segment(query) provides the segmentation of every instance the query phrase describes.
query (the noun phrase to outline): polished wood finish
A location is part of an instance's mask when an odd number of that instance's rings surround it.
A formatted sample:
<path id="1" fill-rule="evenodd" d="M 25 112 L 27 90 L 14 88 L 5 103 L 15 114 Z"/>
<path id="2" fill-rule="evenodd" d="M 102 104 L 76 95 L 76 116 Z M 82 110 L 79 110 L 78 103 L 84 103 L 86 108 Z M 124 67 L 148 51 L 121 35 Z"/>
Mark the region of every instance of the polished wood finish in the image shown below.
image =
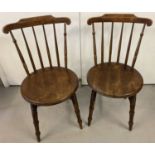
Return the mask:
<path id="1" fill-rule="evenodd" d="M 88 121 L 88 126 L 90 126 L 91 125 L 92 117 L 94 109 L 94 107 L 96 96 L 96 92 L 93 90 L 92 90 L 90 102 L 89 112 Z"/>
<path id="2" fill-rule="evenodd" d="M 143 85 L 143 79 L 140 73 L 135 69 L 134 68 L 136 62 L 144 32 L 146 25 L 151 26 L 152 25 L 152 21 L 150 19 L 137 17 L 135 15 L 131 14 L 105 14 L 105 15 L 88 19 L 88 25 L 92 25 L 93 29 L 93 34 L 94 66 L 88 71 L 87 78 L 88 84 L 92 89 L 90 104 L 88 122 L 89 127 L 90 125 L 92 120 L 92 116 L 94 108 L 96 93 L 100 93 L 102 95 L 115 98 L 129 98 L 130 104 L 129 130 L 132 130 L 133 125 L 134 109 L 135 109 L 136 97 L 137 94 L 141 89 Z M 134 32 L 135 34 L 134 28 L 136 24 L 140 24 L 142 25 L 142 29 L 140 35 L 134 55 L 131 66 L 128 65 L 128 61 L 132 44 L 132 39 Z M 112 62 L 112 58 L 113 44 L 114 44 L 113 39 L 114 28 L 115 22 L 117 22 L 121 23 L 121 29 L 118 42 L 118 51 L 117 58 L 116 62 Z M 107 22 L 112 24 L 111 25 L 111 31 L 109 35 L 110 36 L 109 47 L 109 55 L 108 62 L 103 61 L 104 41 L 107 38 L 104 38 L 104 26 Z M 126 45 L 122 45 L 122 41 L 125 34 L 126 35 L 123 30 L 124 30 L 124 26 L 126 23 L 131 24 L 131 30 L 129 36 L 129 42 L 128 40 L 126 55 L 124 59 L 124 64 L 120 63 L 121 48 Z M 101 24 L 101 63 L 97 63 L 97 56 L 95 32 L 95 24 Z"/>
<path id="3" fill-rule="evenodd" d="M 71 22 L 69 18 L 63 17 L 56 17 L 49 15 L 45 15 L 47 16 L 41 16 L 29 18 L 25 18 L 18 21 L 19 22 L 9 24 L 4 27 L 3 30 L 4 33 L 8 33 L 12 30 L 23 28 L 31 27 L 33 26 L 49 24 L 54 24 L 65 23 L 69 25 Z"/>
<path id="4" fill-rule="evenodd" d="M 97 64 L 97 53 L 96 44 L 95 31 L 95 26 L 96 25 L 92 24 L 92 28 L 93 32 L 92 31 L 93 39 L 93 47 L 94 51 L 93 49 L 94 53 L 94 62 L 96 66 Z"/>
<path id="5" fill-rule="evenodd" d="M 30 76 L 26 77 L 22 83 L 21 88 L 21 92 L 23 97 L 29 102 L 35 104 L 33 105 L 44 106 L 54 105 L 56 104 L 65 101 L 65 100 L 70 98 L 75 91 L 77 90 L 78 86 L 78 79 L 74 72 L 68 69 L 57 67 L 52 67 L 52 69 L 50 68 L 45 68 L 43 71 L 42 69 L 38 70 L 37 71 L 36 73 L 32 73 Z"/>
<path id="6" fill-rule="evenodd" d="M 23 81 L 21 85 L 21 93 L 24 99 L 29 102 L 31 107 L 33 120 L 34 125 L 38 142 L 40 141 L 40 137 L 39 124 L 37 110 L 38 106 L 46 106 L 55 105 L 64 101 L 68 99 L 72 100 L 75 111 L 80 128 L 82 129 L 82 121 L 80 116 L 80 112 L 76 96 L 76 91 L 78 87 L 78 77 L 74 72 L 67 68 L 67 25 L 71 23 L 70 19 L 65 17 L 61 18 L 57 18 L 49 15 L 48 16 L 44 16 L 28 18 L 19 20 L 18 22 L 6 25 L 3 29 L 4 33 L 10 33 L 13 41 L 16 48 L 21 61 L 26 72 L 27 76 Z M 25 44 L 29 57 L 33 70 L 34 71 L 30 73 L 23 55 L 21 46 L 20 48 L 14 36 L 13 31 L 20 28 Z M 60 65 L 59 51 L 58 47 L 56 27 L 57 24 L 62 24 L 64 28 L 64 58 L 65 62 L 64 67 Z M 55 48 L 57 62 L 57 66 L 53 66 L 49 47 L 49 43 L 47 38 L 46 29 L 47 24 L 53 24 L 53 29 Z M 32 29 L 32 33 L 34 37 L 34 40 L 40 63 L 40 68 L 36 70 L 35 62 L 31 52 L 31 48 L 28 43 L 26 35 L 24 29 L 29 27 Z M 47 53 L 49 63 L 49 67 L 45 67 L 43 61 L 41 51 L 38 40 L 37 35 L 37 31 L 35 31 L 35 26 L 42 26 L 43 36 L 45 40 L 45 45 Z"/>
<path id="7" fill-rule="evenodd" d="M 60 63 L 59 52 L 58 48 L 57 37 L 55 24 L 53 24 L 54 35 L 55 45 L 56 55 L 58 67 L 60 67 Z"/>
<path id="8" fill-rule="evenodd" d="M 102 34 L 101 39 L 101 63 L 105 62 L 104 61 L 104 23 L 102 21 L 102 32 L 101 36 Z"/>
<path id="9" fill-rule="evenodd" d="M 25 71 L 27 74 L 28 76 L 30 74 L 26 63 L 23 56 L 21 51 L 14 36 L 11 30 L 10 32 L 13 42 L 15 45 L 17 51 L 20 59 L 25 70 Z"/>
<path id="10" fill-rule="evenodd" d="M 140 36 L 137 47 L 135 53 L 132 64 L 132 67 L 133 69 L 136 62 L 139 51 L 139 49 L 141 44 L 142 38 L 144 34 L 145 26 L 145 25 L 144 23 L 142 30 L 142 31 L 140 35 Z"/>
<path id="11" fill-rule="evenodd" d="M 67 70 L 67 35 L 66 28 L 66 24 L 64 24 L 64 57 L 65 67 Z"/>
<path id="12" fill-rule="evenodd" d="M 43 29 L 45 41 L 47 53 L 50 66 L 51 68 L 52 66 L 52 60 L 51 59 L 49 47 L 46 34 L 45 26 L 43 24 L 43 27 L 42 25 Z"/>
<path id="13" fill-rule="evenodd" d="M 37 141 L 40 142 L 40 136 L 39 123 L 37 110 L 37 106 L 32 104 L 31 105 L 31 110 L 32 114 L 33 122 L 35 128 L 36 138 L 37 136 Z"/>
<path id="14" fill-rule="evenodd" d="M 122 23 L 121 31 L 120 36 L 118 48 L 118 52 L 117 59 L 117 63 L 119 63 L 120 57 L 121 48 L 122 44 L 123 33 L 124 27 L 124 23 Z"/>
<path id="15" fill-rule="evenodd" d="M 125 67 L 127 64 L 129 55 L 131 44 L 133 34 L 134 24 L 133 22 L 130 35 L 129 40 L 129 41 L 126 54 L 125 63 Z"/>
<path id="16" fill-rule="evenodd" d="M 134 115 L 135 111 L 134 113 L 136 102 L 136 96 L 131 96 L 130 98 L 129 96 L 130 105 L 129 118 L 129 129 L 131 132 L 133 125 L 133 121 Z"/>
<path id="17" fill-rule="evenodd" d="M 112 51 L 113 37 L 113 31 L 114 27 L 113 29 L 114 25 L 112 21 L 111 32 L 110 42 L 109 49 L 109 63 L 111 63 Z"/>
<path id="18" fill-rule="evenodd" d="M 43 70 L 44 68 L 44 66 L 42 58 L 41 53 L 38 42 L 35 30 L 33 26 L 32 25 L 32 29 L 35 41 L 38 54 L 39 60 L 40 60 L 40 64 L 42 68 Z"/>
<path id="19" fill-rule="evenodd" d="M 34 63 L 33 57 L 32 56 L 31 51 L 26 38 L 25 34 L 23 29 L 21 29 L 21 30 L 25 43 L 28 53 L 32 66 L 33 67 L 33 71 L 36 72 L 36 67 Z"/>
<path id="20" fill-rule="evenodd" d="M 106 96 L 118 98 L 122 98 L 131 96 L 135 94 L 142 88 L 143 84 L 143 79 L 139 72 L 135 69 L 132 69 L 132 68 L 128 66 L 125 68 L 124 69 L 124 64 L 110 63 L 105 63 L 96 66 L 90 69 L 87 76 L 88 85 L 95 91 Z"/>
<path id="21" fill-rule="evenodd" d="M 82 121 L 80 116 L 80 112 L 77 100 L 76 94 L 75 94 L 73 95 L 72 95 L 71 99 L 74 107 L 77 118 L 77 120 L 79 124 L 80 129 L 84 128 L 82 126 Z"/>
<path id="22" fill-rule="evenodd" d="M 147 26 L 151 26 L 152 24 L 152 20 L 147 18 L 143 18 L 137 17 L 133 14 L 104 14 L 104 15 L 97 17 L 93 17 L 87 20 L 89 21 L 87 23 L 90 25 L 94 23 L 107 22 L 118 22 L 133 23 L 138 23 L 147 24 Z"/>

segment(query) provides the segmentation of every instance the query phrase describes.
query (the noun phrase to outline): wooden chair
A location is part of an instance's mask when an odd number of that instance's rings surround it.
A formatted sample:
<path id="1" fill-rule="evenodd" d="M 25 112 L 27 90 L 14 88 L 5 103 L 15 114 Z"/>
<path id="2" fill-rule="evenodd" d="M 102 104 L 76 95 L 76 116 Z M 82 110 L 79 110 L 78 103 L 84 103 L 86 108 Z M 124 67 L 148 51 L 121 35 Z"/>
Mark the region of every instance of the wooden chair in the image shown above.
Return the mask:
<path id="1" fill-rule="evenodd" d="M 38 122 L 37 106 L 46 106 L 55 105 L 64 101 L 68 99 L 72 100 L 75 111 L 80 128 L 82 129 L 82 121 L 80 116 L 80 112 L 78 104 L 76 95 L 75 93 L 78 87 L 78 78 L 74 72 L 68 69 L 67 62 L 67 32 L 66 28 L 71 22 L 69 18 L 57 18 L 49 15 L 47 16 L 42 16 L 23 19 L 19 20 L 18 22 L 7 25 L 3 28 L 4 33 L 10 33 L 12 38 L 23 66 L 27 74 L 27 76 L 24 80 L 21 85 L 21 93 L 24 99 L 29 102 L 31 107 L 32 113 L 33 121 L 38 142 L 40 141 L 39 120 Z M 58 45 L 56 27 L 57 24 L 63 24 L 64 28 L 64 67 L 60 66 L 60 61 Z M 43 61 L 39 44 L 37 37 L 36 28 L 35 26 L 41 26 L 45 42 L 46 49 L 49 62 L 49 67 L 45 67 Z M 33 70 L 34 71 L 30 73 L 28 66 L 20 48 L 15 38 L 15 33 L 12 32 L 17 29 L 21 32 L 28 54 Z M 57 66 L 53 66 L 52 61 L 47 34 L 46 25 L 50 25 L 48 24 L 52 24 L 54 37 L 56 56 L 57 62 Z M 25 29 L 29 28 L 34 37 L 34 43 L 36 44 L 36 48 L 40 62 L 41 69 L 37 69 L 32 55 L 32 51 L 36 49 L 31 49 L 29 45 L 27 40 L 28 36 L 26 36 Z"/>
<path id="2" fill-rule="evenodd" d="M 141 89 L 143 85 L 143 79 L 141 75 L 134 67 L 136 62 L 140 47 L 146 25 L 151 27 L 152 23 L 151 19 L 143 18 L 139 18 L 132 14 L 106 14 L 99 17 L 95 17 L 88 19 L 88 25 L 92 25 L 94 59 L 95 66 L 94 66 L 88 71 L 87 78 L 88 84 L 92 89 L 90 104 L 89 110 L 88 125 L 90 126 L 91 124 L 94 107 L 97 92 L 105 96 L 116 98 L 128 98 L 130 102 L 130 107 L 129 116 L 130 114 L 129 123 L 129 130 L 132 130 L 133 124 L 134 112 L 136 100 L 136 95 Z M 131 66 L 128 65 L 128 60 L 130 52 L 130 48 L 132 43 L 132 38 L 134 30 L 135 25 L 139 25 L 137 24 L 142 25 L 142 29 L 138 41 L 133 58 Z M 125 24 L 131 24 L 131 30 L 129 36 L 129 40 L 127 44 L 126 56 L 123 63 L 120 62 L 120 57 L 122 45 L 124 35 L 127 35 L 123 32 Z M 101 24 L 101 58 L 100 62 L 97 62 L 97 50 L 95 30 L 95 23 L 97 26 L 97 22 Z M 108 62 L 104 62 L 105 44 L 105 32 L 104 30 L 107 23 L 111 23 L 110 33 L 109 50 Z M 118 41 L 113 42 L 113 38 L 115 27 L 115 23 L 120 24 L 120 31 L 118 37 Z M 113 44 L 116 44 L 118 47 L 118 51 L 117 58 L 116 62 L 112 62 L 112 58 Z"/>

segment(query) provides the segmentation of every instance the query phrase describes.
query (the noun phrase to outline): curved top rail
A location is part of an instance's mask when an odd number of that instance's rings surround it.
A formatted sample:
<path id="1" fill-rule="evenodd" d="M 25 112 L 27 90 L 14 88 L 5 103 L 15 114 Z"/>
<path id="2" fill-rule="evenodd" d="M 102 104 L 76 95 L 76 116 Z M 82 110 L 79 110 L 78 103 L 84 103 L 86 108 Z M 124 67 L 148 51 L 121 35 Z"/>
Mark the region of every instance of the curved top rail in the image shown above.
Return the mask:
<path id="1" fill-rule="evenodd" d="M 104 15 L 97 17 L 93 17 L 88 19 L 87 23 L 89 24 L 87 25 L 90 25 L 94 23 L 101 22 L 120 22 L 135 23 L 140 23 L 147 24 L 147 26 L 151 26 L 152 24 L 152 20 L 148 18 L 144 18 L 138 17 L 133 14 L 104 14 Z"/>
<path id="2" fill-rule="evenodd" d="M 71 22 L 71 20 L 69 18 L 65 17 L 56 17 L 49 15 L 45 15 L 47 16 L 40 16 L 36 17 L 24 18 L 15 23 L 12 23 L 7 25 L 3 28 L 3 32 L 6 33 L 10 32 L 9 31 L 21 28 L 29 27 L 34 26 L 46 24 L 64 23 L 68 24 L 68 26 Z"/>

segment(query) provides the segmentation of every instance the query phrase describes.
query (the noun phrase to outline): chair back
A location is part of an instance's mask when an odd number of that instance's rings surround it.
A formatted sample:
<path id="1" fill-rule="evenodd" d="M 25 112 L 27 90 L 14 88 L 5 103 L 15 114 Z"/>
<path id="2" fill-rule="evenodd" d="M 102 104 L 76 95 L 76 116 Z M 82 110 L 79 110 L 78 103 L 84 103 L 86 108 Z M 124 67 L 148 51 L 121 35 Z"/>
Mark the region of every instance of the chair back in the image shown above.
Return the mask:
<path id="1" fill-rule="evenodd" d="M 117 53 L 117 58 L 116 62 L 119 63 L 120 63 L 120 58 L 122 46 L 122 43 L 124 47 L 123 40 L 124 36 L 127 35 L 124 31 L 124 28 L 126 24 L 130 24 L 131 25 L 131 29 L 129 32 L 129 37 L 127 45 L 125 45 L 126 47 L 126 52 L 124 62 L 125 66 L 127 66 L 130 52 L 132 41 L 133 36 L 136 32 L 134 29 L 136 25 L 141 24 L 141 30 L 139 38 L 137 44 L 132 61 L 131 67 L 134 68 L 134 66 L 136 62 L 140 47 L 144 32 L 146 26 L 150 26 L 152 25 L 152 21 L 151 20 L 147 18 L 143 18 L 137 17 L 133 14 L 105 14 L 105 15 L 88 19 L 87 23 L 89 24 L 87 25 L 92 25 L 93 42 L 94 60 L 95 65 L 97 65 L 98 64 L 97 59 L 96 35 L 95 28 L 95 24 L 101 24 L 101 44 L 100 42 L 101 50 L 101 58 L 100 62 L 103 63 L 104 63 L 105 49 L 105 38 L 106 40 L 105 33 L 105 25 L 110 23 L 111 25 L 109 45 L 109 49 L 108 54 L 109 52 L 108 61 L 110 63 L 112 62 L 112 58 L 113 48 L 114 44 L 117 44 L 118 48 Z M 120 32 L 118 37 L 118 41 L 113 42 L 115 41 L 113 39 L 115 27 L 116 23 L 120 23 Z"/>
<path id="2" fill-rule="evenodd" d="M 46 26 L 50 24 L 53 26 L 53 33 L 55 48 L 56 55 L 57 65 L 59 68 L 61 66 L 60 61 L 59 51 L 58 44 L 57 34 L 56 27 L 57 24 L 63 24 L 64 38 L 64 65 L 66 69 L 67 67 L 67 24 L 68 26 L 71 22 L 69 18 L 63 17 L 59 18 L 51 16 L 52 15 L 49 15 L 45 16 L 41 16 L 29 18 L 22 19 L 15 23 L 12 23 L 7 25 L 3 28 L 3 32 L 6 33 L 10 33 L 11 36 L 18 53 L 20 59 L 27 74 L 28 75 L 30 75 L 30 70 L 29 72 L 28 66 L 22 52 L 22 47 L 20 47 L 15 36 L 13 31 L 18 30 L 20 30 L 25 46 L 27 50 L 28 55 L 33 69 L 33 73 L 37 71 L 35 62 L 35 58 L 34 58 L 32 53 L 34 49 L 31 48 L 28 39 L 28 35 L 26 35 L 26 29 L 29 29 L 30 27 L 30 30 L 33 36 L 34 43 L 35 43 L 38 56 L 40 62 L 40 66 L 43 70 L 45 68 L 42 57 L 42 53 L 40 48 L 38 39 L 37 34 L 36 27 L 40 26 L 41 28 L 42 26 L 42 31 L 44 40 L 45 48 L 46 46 L 47 55 L 49 63 L 49 67 L 53 67 L 49 43 L 50 43 L 49 39 L 48 39 L 46 30 Z M 22 40 L 18 40 L 19 42 Z"/>

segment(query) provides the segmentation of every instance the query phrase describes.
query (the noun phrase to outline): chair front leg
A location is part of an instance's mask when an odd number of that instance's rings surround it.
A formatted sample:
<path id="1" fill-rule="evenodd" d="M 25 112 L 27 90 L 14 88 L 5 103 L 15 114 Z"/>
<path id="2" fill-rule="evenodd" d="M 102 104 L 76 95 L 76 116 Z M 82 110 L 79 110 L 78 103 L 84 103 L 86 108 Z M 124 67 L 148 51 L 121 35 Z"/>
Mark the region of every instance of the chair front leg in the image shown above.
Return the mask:
<path id="1" fill-rule="evenodd" d="M 75 111 L 77 118 L 80 128 L 80 129 L 84 128 L 82 126 L 82 122 L 80 114 L 80 112 L 77 100 L 76 94 L 74 94 L 71 98 Z"/>
<path id="2" fill-rule="evenodd" d="M 39 124 L 38 118 L 37 107 L 36 105 L 32 105 L 31 103 L 31 110 L 32 114 L 33 122 L 35 128 L 36 138 L 37 136 L 37 141 L 40 142 L 40 137 Z"/>
<path id="3" fill-rule="evenodd" d="M 135 111 L 136 100 L 136 96 L 131 96 L 133 97 L 129 97 L 130 105 L 129 118 L 129 130 L 131 131 L 133 126 L 133 122 Z"/>
<path id="4" fill-rule="evenodd" d="M 96 96 L 96 92 L 93 90 L 92 90 L 90 103 L 89 112 L 88 122 L 88 126 L 90 126 L 91 125 L 92 117 L 94 109 L 94 107 Z"/>

